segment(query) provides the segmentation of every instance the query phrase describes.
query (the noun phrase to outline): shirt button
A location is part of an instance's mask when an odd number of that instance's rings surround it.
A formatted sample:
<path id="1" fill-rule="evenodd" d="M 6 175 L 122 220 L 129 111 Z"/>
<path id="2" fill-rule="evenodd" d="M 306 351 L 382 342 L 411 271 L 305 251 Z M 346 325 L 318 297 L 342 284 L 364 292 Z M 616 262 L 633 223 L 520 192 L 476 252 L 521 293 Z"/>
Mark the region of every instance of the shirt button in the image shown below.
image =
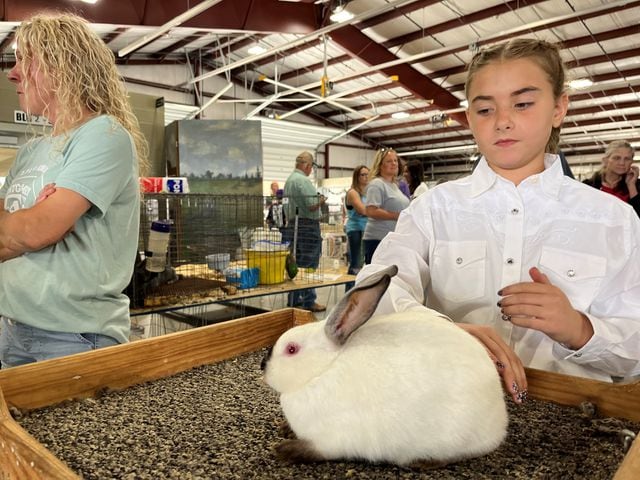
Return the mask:
<path id="1" fill-rule="evenodd" d="M 566 273 L 567 276 L 571 278 L 574 277 L 575 277 L 576 274 L 574 269 L 569 269 Z"/>
<path id="2" fill-rule="evenodd" d="M 506 261 L 507 264 L 512 265 L 514 263 L 514 259 L 512 258 L 507 258 Z"/>
<path id="3" fill-rule="evenodd" d="M 457 257 L 456 260 L 456 264 L 462 264 L 463 260 L 462 257 Z"/>
<path id="4" fill-rule="evenodd" d="M 511 210 L 511 214 L 516 215 L 519 213 L 519 209 L 518 208 L 514 208 Z"/>
<path id="5" fill-rule="evenodd" d="M 578 358 L 582 356 L 582 353 L 577 353 L 573 355 L 575 356 L 573 357 L 577 357 Z"/>

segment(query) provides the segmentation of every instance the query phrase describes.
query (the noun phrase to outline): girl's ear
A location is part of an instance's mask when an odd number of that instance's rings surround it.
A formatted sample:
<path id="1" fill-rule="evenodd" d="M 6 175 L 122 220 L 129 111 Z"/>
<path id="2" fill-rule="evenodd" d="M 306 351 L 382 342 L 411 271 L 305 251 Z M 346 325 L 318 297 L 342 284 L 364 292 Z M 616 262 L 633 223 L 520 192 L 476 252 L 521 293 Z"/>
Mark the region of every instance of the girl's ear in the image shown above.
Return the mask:
<path id="1" fill-rule="evenodd" d="M 564 91 L 556 101 L 553 118 L 553 127 L 557 128 L 561 126 L 568 109 L 568 94 Z"/>

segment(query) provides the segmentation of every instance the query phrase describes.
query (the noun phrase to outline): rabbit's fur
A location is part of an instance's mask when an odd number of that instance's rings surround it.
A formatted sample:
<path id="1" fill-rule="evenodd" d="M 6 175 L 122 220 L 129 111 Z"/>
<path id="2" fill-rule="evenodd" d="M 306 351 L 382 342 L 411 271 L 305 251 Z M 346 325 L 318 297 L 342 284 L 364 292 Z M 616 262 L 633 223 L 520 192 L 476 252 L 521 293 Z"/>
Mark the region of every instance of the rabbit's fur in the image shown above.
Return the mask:
<path id="1" fill-rule="evenodd" d="M 374 277 L 369 278 L 350 291 L 332 311 L 325 321 L 306 324 L 289 330 L 281 336 L 264 362 L 266 383 L 278 392 L 284 414 L 297 439 L 283 441 L 278 448 L 280 455 L 291 461 L 311 461 L 329 459 L 361 459 L 405 465 L 424 462 L 435 465 L 488 453 L 498 447 L 506 435 L 508 417 L 500 380 L 495 366 L 479 341 L 447 319 L 432 311 L 395 313 L 390 315 L 371 316 L 397 268 L 393 265 Z"/>

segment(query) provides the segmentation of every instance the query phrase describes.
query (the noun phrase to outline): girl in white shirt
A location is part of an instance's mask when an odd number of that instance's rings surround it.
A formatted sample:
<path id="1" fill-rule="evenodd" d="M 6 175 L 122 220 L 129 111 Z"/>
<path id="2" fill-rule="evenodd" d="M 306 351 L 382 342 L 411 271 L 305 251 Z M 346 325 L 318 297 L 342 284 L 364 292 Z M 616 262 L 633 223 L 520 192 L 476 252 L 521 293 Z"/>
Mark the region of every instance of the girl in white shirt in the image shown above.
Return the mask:
<path id="1" fill-rule="evenodd" d="M 478 52 L 469 66 L 466 87 L 468 122 L 483 157 L 471 176 L 442 184 L 422 195 L 401 213 L 395 231 L 386 236 L 371 261 L 358 275 L 358 281 L 387 265 L 398 264 L 399 271 L 378 308 L 379 313 L 429 307 L 444 313 L 484 343 L 493 358 L 507 388 L 518 404 L 526 398 L 527 384 L 523 366 L 608 381 L 640 375 L 640 221 L 631 207 L 615 198 L 563 175 L 557 152 L 560 128 L 568 107 L 563 64 L 555 45 L 534 39 L 517 39 Z"/>

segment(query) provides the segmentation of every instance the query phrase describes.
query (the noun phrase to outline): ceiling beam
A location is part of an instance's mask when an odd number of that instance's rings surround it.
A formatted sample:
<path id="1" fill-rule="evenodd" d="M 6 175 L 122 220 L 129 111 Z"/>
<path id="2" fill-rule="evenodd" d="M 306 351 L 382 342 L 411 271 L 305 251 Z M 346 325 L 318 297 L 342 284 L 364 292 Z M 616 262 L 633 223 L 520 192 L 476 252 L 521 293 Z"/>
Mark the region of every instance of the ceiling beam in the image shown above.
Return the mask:
<path id="1" fill-rule="evenodd" d="M 355 23 L 352 21 L 360 30 L 366 29 L 385 22 L 389 21 L 417 10 L 440 2 L 442 0 L 420 0 L 394 9 Z M 296 53 L 300 53 L 316 46 L 312 44 L 306 44 L 301 46 L 296 47 L 280 52 L 278 56 L 285 57 Z M 264 59 L 256 62 L 256 66 L 263 66 L 272 62 L 272 59 Z M 281 77 L 281 80 L 287 80 Z"/>
<path id="2" fill-rule="evenodd" d="M 421 0 L 395 9 L 356 23 L 357 28 L 361 30 L 367 29 L 382 23 L 390 21 L 413 12 L 419 9 L 425 8 L 434 4 L 441 3 L 440 0 Z"/>
<path id="3" fill-rule="evenodd" d="M 564 41 L 558 43 L 558 47 L 564 50 L 570 48 L 575 48 L 596 42 L 600 42 L 616 38 L 621 38 L 640 33 L 640 25 L 634 25 L 634 26 L 603 32 L 597 34 L 584 36 Z M 434 72 L 428 75 L 432 80 L 439 78 L 445 78 L 454 75 L 464 73 L 466 69 L 466 64 Z M 583 65 L 579 60 L 566 62 L 567 68 L 572 68 Z M 607 56 L 598 56 L 602 58 Z"/>
<path id="4" fill-rule="evenodd" d="M 606 90 L 597 90 L 581 93 L 570 93 L 570 101 L 579 101 L 592 98 L 598 98 L 606 96 L 621 95 L 623 94 L 634 93 L 635 84 L 631 84 L 624 87 L 614 88 Z M 623 70 L 590 76 L 591 80 L 597 85 L 600 82 L 625 78 L 630 78 L 636 76 L 640 76 L 640 67 L 633 69 Z M 353 109 L 358 111 L 375 110 L 377 106 L 383 105 L 396 104 L 399 102 L 405 102 L 410 103 L 418 100 L 414 97 L 400 98 L 396 100 L 383 100 L 371 102 L 364 102 L 359 105 L 352 105 Z M 403 110 L 410 114 L 419 114 L 431 109 L 426 106 L 422 106 L 410 109 Z M 340 111 L 331 110 L 322 114 L 328 118 L 340 114 Z M 382 114 L 378 119 L 386 119 L 390 118 L 392 114 Z M 378 87 L 374 90 L 372 89 L 370 93 L 377 91 L 382 91 L 386 87 Z M 453 86 L 457 90 L 462 88 L 462 86 Z M 640 81 L 637 86 L 640 88 Z M 348 124 L 353 121 L 347 121 Z"/>
<path id="5" fill-rule="evenodd" d="M 185 37 L 178 41 L 158 51 L 151 55 L 152 57 L 156 59 L 161 63 L 170 55 L 176 53 L 180 49 L 196 41 L 200 40 L 204 37 L 209 35 L 209 32 L 200 31 Z"/>
<path id="6" fill-rule="evenodd" d="M 325 62 L 319 62 L 314 64 L 303 67 L 300 69 L 292 70 L 280 75 L 280 81 L 286 81 L 295 78 L 305 73 L 311 73 L 323 69 L 325 66 Z M 326 65 L 331 66 L 338 64 L 343 63 L 353 58 L 353 56 L 348 54 L 339 56 L 328 59 Z"/>
<path id="7" fill-rule="evenodd" d="M 578 12 L 549 19 L 539 21 L 519 27 L 511 29 L 505 32 L 490 36 L 476 42 L 477 47 L 520 36 L 525 32 L 532 33 L 563 25 L 620 11 L 636 7 L 640 5 L 640 0 L 635 1 L 621 0 L 608 5 L 594 7 L 586 11 Z M 420 63 L 428 59 L 430 60 L 457 53 L 468 50 L 469 46 L 467 43 L 449 47 L 445 47 L 406 57 L 402 61 L 409 64 Z M 360 78 L 367 75 L 369 71 L 362 71 L 359 75 L 350 76 L 349 79 Z M 443 76 L 437 73 L 429 74 L 429 78 L 434 79 Z M 454 92 L 461 89 L 456 90 L 449 88 L 449 91 Z M 456 69 L 464 69 L 464 66 L 460 66 Z"/>
<path id="8" fill-rule="evenodd" d="M 380 70 L 388 76 L 397 75 L 399 79 L 398 84 L 417 96 L 426 100 L 430 100 L 442 110 L 459 107 L 459 100 L 445 89 L 434 83 L 413 67 L 406 64 L 401 64 Z M 372 40 L 355 27 L 347 26 L 333 33 L 332 40 L 339 44 L 345 49 L 352 52 L 368 65 L 376 65 L 399 59 L 387 49 Z M 462 125 L 467 126 L 465 115 L 455 115 L 451 116 Z"/>
<path id="9" fill-rule="evenodd" d="M 584 67 L 617 60 L 623 60 L 640 56 L 640 48 L 635 48 L 616 52 L 571 61 L 565 63 L 565 68 L 568 70 L 579 67 Z M 591 77 L 594 82 L 599 81 L 611 80 L 613 78 L 620 78 L 620 74 L 613 72 Z M 464 84 L 460 84 L 454 85 L 449 88 L 450 91 L 460 91 L 464 90 Z M 624 74 L 625 70 L 621 70 L 624 76 L 628 76 L 630 77 L 636 75 L 634 72 L 628 75 Z M 632 72 L 635 70 L 630 70 L 628 71 Z"/>
<path id="10" fill-rule="evenodd" d="M 425 30 L 421 30 L 405 35 L 393 38 L 381 44 L 388 49 L 423 37 L 424 36 L 442 32 L 454 27 L 463 25 L 467 22 L 475 21 L 496 16 L 502 13 L 533 4 L 546 0 L 511 0 L 509 3 L 490 8 L 465 16 L 459 17 L 458 19 L 432 26 Z M 360 31 L 383 22 L 388 21 L 421 8 L 424 8 L 435 3 L 441 2 L 430 0 L 426 1 L 416 2 L 375 17 L 367 21 L 355 23 L 355 25 Z M 320 62 L 315 64 L 307 66 L 301 69 L 293 70 L 280 76 L 283 81 L 299 76 L 301 70 L 308 71 L 313 71 L 318 70 L 324 67 L 324 63 Z M 343 56 L 331 59 L 329 64 L 332 65 L 351 59 L 348 57 Z M 258 63 L 259 66 L 269 63 L 266 59 L 263 63 Z M 282 53 L 292 54 L 297 52 L 291 51 L 284 52 Z M 337 58 L 345 58 L 338 62 Z"/>
<path id="11" fill-rule="evenodd" d="M 391 49 L 435 34 L 440 33 L 459 27 L 490 18 L 494 18 L 500 15 L 517 10 L 517 9 L 534 5 L 547 0 L 510 0 L 510 1 L 465 15 L 460 16 L 455 19 L 444 22 L 434 25 L 390 39 L 382 44 L 385 47 Z"/>
<path id="12" fill-rule="evenodd" d="M 348 24 L 357 22 L 412 2 L 414 0 L 394 0 L 377 8 L 368 10 L 356 16 L 352 19 L 326 26 L 312 32 L 300 38 L 284 44 L 272 48 L 261 54 L 242 59 L 204 74 L 191 80 L 192 83 L 208 78 L 259 60 L 266 57 L 270 57 L 289 48 L 305 44 L 318 38 L 326 34 L 337 30 Z M 280 2 L 284 4 L 289 2 Z"/>
<path id="13" fill-rule="evenodd" d="M 638 108 L 638 101 L 630 101 L 614 103 L 609 103 L 593 106 L 569 109 L 566 116 L 566 122 L 571 122 L 571 116 L 585 115 L 602 112 L 617 111 L 627 108 Z M 369 128 L 360 131 L 364 134 L 368 134 L 392 130 L 396 130 L 423 125 L 428 125 L 430 122 L 428 118 L 423 118 L 416 120 Z M 402 134 L 396 136 L 392 135 L 386 135 L 385 138 L 390 139 L 408 138 L 402 136 L 417 136 L 410 133 Z M 455 126 L 442 128 L 436 133 L 444 133 L 453 131 Z M 572 122 L 577 126 L 583 125 L 583 122 Z M 425 131 L 424 135 L 433 134 L 434 132 Z"/>
<path id="14" fill-rule="evenodd" d="M 119 57 L 124 57 L 130 54 L 154 41 L 159 37 L 168 32 L 173 28 L 181 26 L 186 22 L 223 1 L 224 0 L 203 0 L 203 1 L 185 11 L 181 12 L 178 16 L 170 19 L 152 32 L 139 38 L 128 45 L 122 48 L 117 52 Z"/>

